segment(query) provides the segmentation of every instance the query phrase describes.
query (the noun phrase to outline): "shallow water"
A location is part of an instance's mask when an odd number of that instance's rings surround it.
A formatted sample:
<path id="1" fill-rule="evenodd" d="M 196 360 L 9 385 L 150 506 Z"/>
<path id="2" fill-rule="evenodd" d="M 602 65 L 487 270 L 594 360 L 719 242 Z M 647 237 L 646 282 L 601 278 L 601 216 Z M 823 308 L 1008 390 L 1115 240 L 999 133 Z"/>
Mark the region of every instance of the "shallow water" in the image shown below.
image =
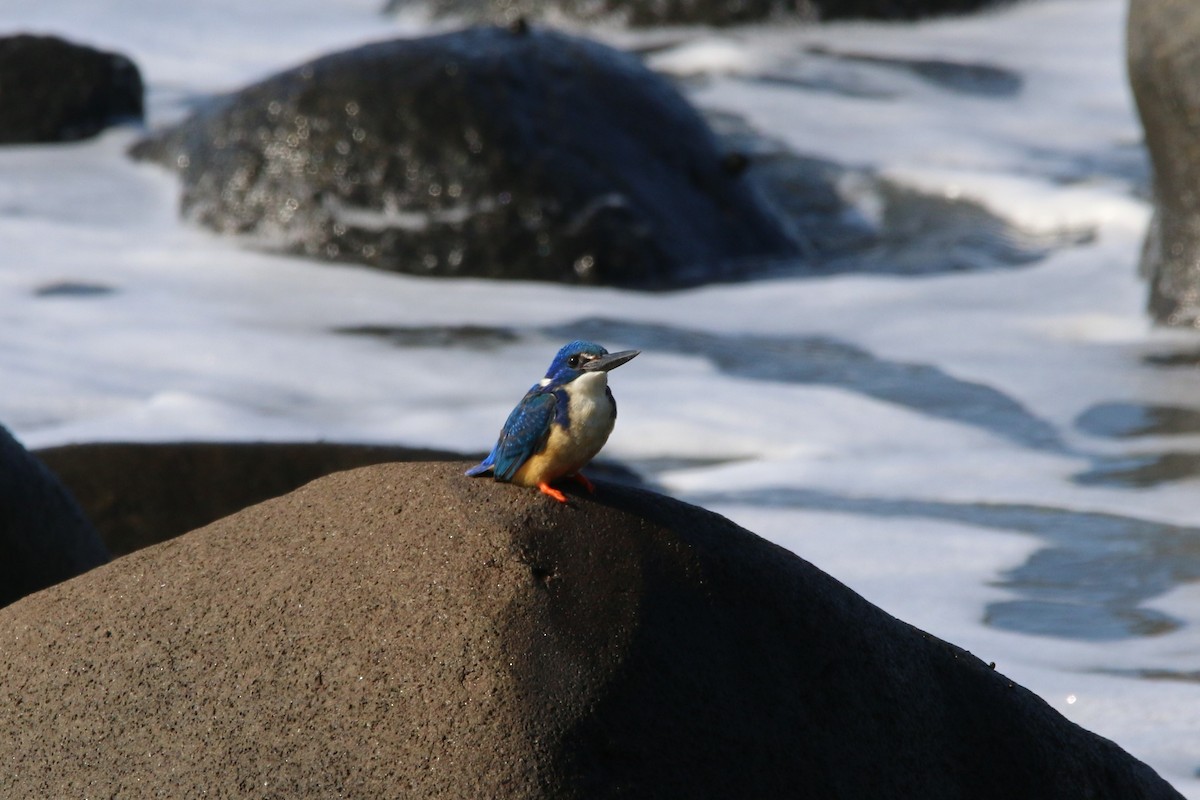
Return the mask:
<path id="1" fill-rule="evenodd" d="M 976 527 L 1035 534 L 1042 544 L 1022 565 L 1001 572 L 994 585 L 1011 590 L 1020 598 L 988 604 L 983 618 L 987 625 L 1026 633 L 1089 640 L 1105 640 L 1164 634 L 1183 624 L 1167 615 L 1141 605 L 1179 585 L 1200 579 L 1200 528 L 1171 525 L 1144 519 L 1028 505 L 936 502 L 841 496 L 807 490 L 770 487 L 739 492 L 706 494 L 688 498 L 702 504 L 737 504 L 797 508 L 888 517 L 912 517 L 961 523 Z"/>

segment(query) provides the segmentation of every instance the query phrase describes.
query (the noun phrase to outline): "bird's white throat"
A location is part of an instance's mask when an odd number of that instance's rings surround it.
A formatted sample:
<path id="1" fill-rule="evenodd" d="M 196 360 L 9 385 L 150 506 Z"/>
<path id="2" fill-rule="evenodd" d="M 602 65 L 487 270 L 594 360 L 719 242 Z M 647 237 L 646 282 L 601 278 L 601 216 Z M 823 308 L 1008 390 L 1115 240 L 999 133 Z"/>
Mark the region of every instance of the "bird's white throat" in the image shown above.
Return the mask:
<path id="1" fill-rule="evenodd" d="M 573 439 L 576 447 L 584 451 L 590 451 L 588 458 L 604 444 L 612 430 L 614 421 L 613 404 L 607 393 L 607 372 L 586 372 L 564 387 L 569 399 L 568 413 L 570 422 L 569 438 Z"/>
<path id="2" fill-rule="evenodd" d="M 577 396 L 581 399 L 588 398 L 593 402 L 605 397 L 607 385 L 607 372 L 601 371 L 584 373 L 573 381 L 566 385 L 566 389 L 573 402 Z"/>

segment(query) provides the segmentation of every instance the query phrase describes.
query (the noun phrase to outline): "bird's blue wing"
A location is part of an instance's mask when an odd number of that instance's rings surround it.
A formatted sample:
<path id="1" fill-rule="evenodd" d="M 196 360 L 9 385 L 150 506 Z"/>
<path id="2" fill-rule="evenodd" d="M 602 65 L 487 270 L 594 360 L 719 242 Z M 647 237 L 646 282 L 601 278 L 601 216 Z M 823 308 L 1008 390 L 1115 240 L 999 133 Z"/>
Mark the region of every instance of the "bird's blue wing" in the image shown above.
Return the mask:
<path id="1" fill-rule="evenodd" d="M 541 391 L 535 386 L 514 409 L 503 427 L 499 440 L 490 456 L 496 480 L 509 482 L 529 457 L 543 449 L 548 438 L 556 404 L 554 393 Z"/>

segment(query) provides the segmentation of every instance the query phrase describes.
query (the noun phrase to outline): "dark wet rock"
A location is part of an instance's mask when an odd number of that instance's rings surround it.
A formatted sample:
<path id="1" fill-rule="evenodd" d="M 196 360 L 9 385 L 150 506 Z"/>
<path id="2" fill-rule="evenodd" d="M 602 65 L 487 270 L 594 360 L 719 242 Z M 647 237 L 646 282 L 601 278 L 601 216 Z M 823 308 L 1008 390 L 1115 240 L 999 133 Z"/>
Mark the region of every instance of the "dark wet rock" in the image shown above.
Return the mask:
<path id="1" fill-rule="evenodd" d="M 115 123 L 143 119 L 143 84 L 137 67 L 124 56 L 46 36 L 17 35 L 0 38 L 0 95 L 4 109 L 0 116 L 0 144 L 56 142 L 84 139 Z"/>
<path id="2" fill-rule="evenodd" d="M 383 7 L 385 13 L 394 13 L 411 8 L 427 9 L 435 16 L 501 24 L 520 24 L 521 20 L 563 16 L 589 22 L 602 21 L 621 23 L 636 27 L 696 24 L 722 26 L 787 17 L 805 19 L 814 19 L 816 8 L 809 0 L 691 0 L 664 2 L 657 0 L 388 0 Z"/>
<path id="3" fill-rule="evenodd" d="M 519 34 L 498 28 L 476 28 L 438 36 L 379 43 L 328 56 L 279 74 L 199 111 L 179 126 L 137 146 L 134 153 L 178 169 L 184 181 L 184 215 L 218 231 L 254 235 L 264 246 L 415 274 L 532 279 L 661 288 L 739 277 L 798 250 L 746 177 L 726 170 L 716 140 L 704 121 L 670 83 L 647 70 L 635 57 L 580 38 L 535 28 Z"/>
<path id="4" fill-rule="evenodd" d="M 361 466 L 398 461 L 425 461 L 464 457 L 457 453 L 397 446 L 343 443 L 264 443 L 177 442 L 171 443 L 93 443 L 58 446 L 36 453 L 70 489 L 114 556 L 121 555 L 176 537 L 269 498 L 283 495 L 316 478 Z M 603 461 L 590 464 L 588 475 L 630 485 L 640 485 L 638 476 L 623 466 Z"/>
<path id="5" fill-rule="evenodd" d="M 22 797 L 264 794 L 277 797 L 718 798 L 734 797 L 1109 800 L 1180 798 L 1162 779 L 1111 742 L 1082 729 L 975 656 L 895 619 L 798 557 L 708 512 L 648 492 L 602 485 L 593 499 L 575 496 L 564 506 L 530 490 L 462 476 L 463 463 L 382 465 L 328 477 L 177 539 L 145 550 L 0 611 L 0 736 L 7 743 L 0 795 Z"/>
<path id="6" fill-rule="evenodd" d="M 1190 0 L 1131 0 L 1128 17 L 1127 50 L 1129 78 L 1143 126 L 1153 169 L 1154 213 L 1143 248 L 1140 267 L 1150 286 L 1148 307 L 1155 320 L 1163 324 L 1195 327 L 1200 325 L 1200 195 L 1195 188 L 1200 182 L 1200 86 L 1200 5 Z"/>
<path id="7" fill-rule="evenodd" d="M 911 20 L 940 15 L 966 13 L 993 6 L 1001 5 L 1012 0 L 811 0 L 819 9 L 820 17 L 824 20 L 864 18 L 864 19 Z"/>
<path id="8" fill-rule="evenodd" d="M 1017 599 L 993 602 L 987 606 L 984 622 L 995 627 L 1029 633 L 1096 641 L 1155 635 L 1179 629 L 1181 621 L 1142 604 L 1200 576 L 1200 529 L 1135 517 L 1022 504 L 992 503 L 962 503 L 841 495 L 815 490 L 780 486 L 725 492 L 712 492 L 690 495 L 687 499 L 704 504 L 746 504 L 758 507 L 803 508 L 849 514 L 941 520 L 995 530 L 1024 532 L 1046 540 L 1047 546 L 1034 553 L 1024 564 L 1006 571 L 996 585 L 1020 595 Z"/>
<path id="9" fill-rule="evenodd" d="M 724 26 L 775 19 L 797 21 L 861 18 L 904 20 L 951 13 L 964 13 L 995 4 L 997 0 L 671 0 L 667 3 L 660 0 L 388 0 L 384 6 L 385 12 L 392 13 L 411 8 L 430 9 L 435 16 L 446 16 L 504 24 L 515 24 L 527 17 L 565 16 L 579 20 L 619 22 L 637 27 L 668 25 L 703 25 Z"/>
<path id="10" fill-rule="evenodd" d="M 108 561 L 109 557 L 100 538 L 69 493 L 44 464 L 28 452 L 4 427 L 0 425 L 0 607 L 24 596 L 73 577 Z"/>

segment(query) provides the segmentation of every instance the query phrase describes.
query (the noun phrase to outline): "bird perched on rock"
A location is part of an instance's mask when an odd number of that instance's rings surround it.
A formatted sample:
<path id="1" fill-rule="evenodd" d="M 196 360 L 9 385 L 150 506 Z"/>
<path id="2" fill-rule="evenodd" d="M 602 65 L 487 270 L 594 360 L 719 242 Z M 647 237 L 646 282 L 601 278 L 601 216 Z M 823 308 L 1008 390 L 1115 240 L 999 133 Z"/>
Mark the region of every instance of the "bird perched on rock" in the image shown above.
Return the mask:
<path id="1" fill-rule="evenodd" d="M 600 345 L 585 341 L 572 341 L 559 350 L 543 379 L 530 389 L 509 415 L 491 452 L 482 462 L 466 472 L 468 476 L 481 476 L 491 472 L 496 480 L 532 487 L 563 503 L 567 502 L 565 495 L 550 485 L 563 476 L 573 477 L 591 491 L 592 485 L 579 471 L 600 451 L 613 429 L 617 413 L 616 403 L 607 384 L 607 373 L 638 355 L 637 349 L 610 353 Z"/>

